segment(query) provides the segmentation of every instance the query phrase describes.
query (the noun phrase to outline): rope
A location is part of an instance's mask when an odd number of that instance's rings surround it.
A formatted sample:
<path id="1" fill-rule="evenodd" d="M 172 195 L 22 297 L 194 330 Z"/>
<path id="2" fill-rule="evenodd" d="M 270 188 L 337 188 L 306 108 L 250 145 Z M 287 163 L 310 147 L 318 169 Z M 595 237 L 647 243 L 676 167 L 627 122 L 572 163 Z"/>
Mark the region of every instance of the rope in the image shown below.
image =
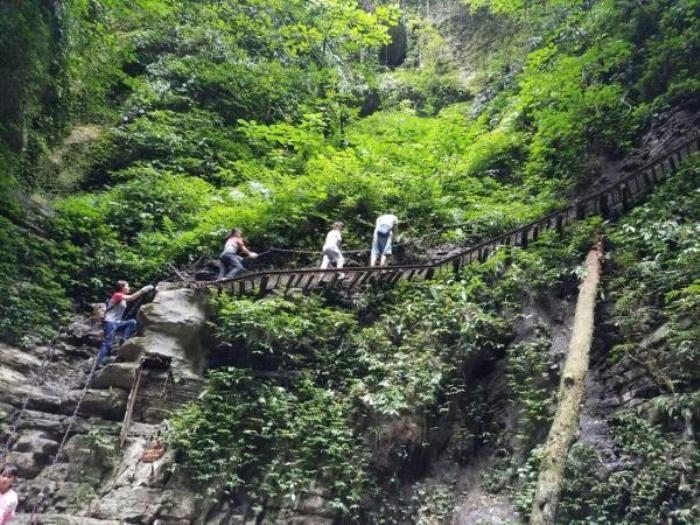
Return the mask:
<path id="1" fill-rule="evenodd" d="M 96 371 L 97 359 L 97 355 L 93 359 L 93 363 L 89 374 L 74 410 L 68 420 L 68 423 L 58 448 L 51 463 L 51 466 L 56 465 L 75 423 L 80 409 L 93 378 Z M 42 488 L 32 509 L 30 520 L 30 525 L 36 525 L 37 522 L 35 517 L 38 508 L 43 502 L 46 496 L 44 488 Z"/>
<path id="2" fill-rule="evenodd" d="M 2 450 L 0 454 L 0 463 L 4 461 L 11 450 L 15 440 L 18 435 L 19 427 L 23 416 L 27 409 L 32 394 L 31 390 L 26 396 L 20 409 L 14 417 L 13 422 Z M 42 385 L 46 380 L 46 375 L 49 363 L 53 358 L 55 351 L 55 346 L 56 342 L 62 333 L 61 331 L 50 341 L 47 353 L 41 362 L 38 370 L 34 373 L 30 382 L 30 386 L 34 387 Z"/>

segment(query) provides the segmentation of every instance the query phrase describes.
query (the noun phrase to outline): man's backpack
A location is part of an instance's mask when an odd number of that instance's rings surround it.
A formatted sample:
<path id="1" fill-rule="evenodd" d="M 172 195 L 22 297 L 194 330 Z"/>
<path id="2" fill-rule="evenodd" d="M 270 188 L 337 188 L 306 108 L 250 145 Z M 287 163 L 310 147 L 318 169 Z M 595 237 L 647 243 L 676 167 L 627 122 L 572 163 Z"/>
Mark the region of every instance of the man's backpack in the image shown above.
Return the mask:
<path id="1" fill-rule="evenodd" d="M 92 304 L 93 319 L 96 321 L 101 323 L 104 322 L 106 314 L 115 307 L 118 302 L 110 305 L 111 297 L 102 302 Z"/>

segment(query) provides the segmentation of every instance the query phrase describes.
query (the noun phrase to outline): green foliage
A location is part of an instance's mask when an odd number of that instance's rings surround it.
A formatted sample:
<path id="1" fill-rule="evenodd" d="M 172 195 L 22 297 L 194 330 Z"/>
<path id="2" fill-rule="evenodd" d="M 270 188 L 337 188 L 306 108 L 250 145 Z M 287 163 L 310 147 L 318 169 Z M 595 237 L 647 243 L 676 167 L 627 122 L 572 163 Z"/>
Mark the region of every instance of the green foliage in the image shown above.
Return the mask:
<path id="1" fill-rule="evenodd" d="M 459 372 L 480 357 L 490 357 L 501 349 L 507 334 L 503 321 L 470 300 L 470 281 L 406 286 L 395 292 L 400 299 L 398 305 L 385 311 L 379 320 L 359 333 L 354 344 L 361 372 L 352 389 L 354 394 L 367 406 L 380 415 L 391 417 L 433 406 L 445 392 L 457 393 Z"/>
<path id="2" fill-rule="evenodd" d="M 612 419 L 612 431 L 615 443 L 619 450 L 619 467 L 614 471 L 601 477 L 598 472 L 601 467 L 594 451 L 587 444 L 579 444 L 573 447 L 568 457 L 559 520 L 569 523 L 603 523 L 610 522 L 630 524 L 654 522 L 658 523 L 669 522 L 683 524 L 696 523 L 700 516 L 693 499 L 700 460 L 694 443 L 678 439 L 640 418 L 630 414 L 625 414 Z"/>
<path id="3" fill-rule="evenodd" d="M 697 381 L 697 364 L 700 360 L 696 342 L 700 333 L 699 315 L 700 293 L 698 274 L 700 248 L 698 227 L 700 199 L 697 189 L 700 179 L 700 165 L 697 159 L 656 191 L 648 203 L 634 210 L 610 236 L 615 248 L 612 260 L 615 276 L 610 285 L 610 296 L 613 301 L 613 311 L 615 323 L 627 344 L 616 349 L 615 358 L 620 358 L 627 353 L 644 362 L 654 371 L 663 388 L 683 390 Z M 653 349 L 640 345 L 639 335 L 649 333 L 665 323 L 668 327 L 667 344 L 661 349 Z"/>
<path id="4" fill-rule="evenodd" d="M 0 216 L 0 242 L 4 248 L 0 257 L 0 273 L 4 277 L 0 283 L 0 339 L 26 346 L 49 338 L 55 333 L 55 329 L 66 320 L 66 314 L 70 307 L 70 302 L 66 297 L 64 289 L 57 284 L 60 275 L 53 263 L 57 253 L 56 247 L 38 236 L 16 226 L 6 218 Z"/>
<path id="5" fill-rule="evenodd" d="M 554 405 L 557 382 L 557 371 L 558 365 L 550 351 L 551 341 L 541 326 L 539 333 L 533 338 L 508 347 L 506 358 L 508 367 L 507 377 L 509 390 L 512 396 L 512 405 L 517 412 L 515 416 L 516 437 L 519 441 L 518 448 L 527 450 L 532 447 L 535 439 L 543 437 L 537 431 L 549 426 L 553 414 L 552 409 Z"/>
<path id="6" fill-rule="evenodd" d="M 331 490 L 332 505 L 342 516 L 357 516 L 367 481 L 366 472 L 367 454 L 361 441 L 349 427 L 347 402 L 340 400 L 333 391 L 319 387 L 307 378 L 302 378 L 291 388 L 255 378 L 243 370 L 230 368 L 211 372 L 206 392 L 199 402 L 179 411 L 173 422 L 171 442 L 184 453 L 184 466 L 204 488 L 208 497 L 215 498 L 222 489 L 228 492 L 240 488 L 246 489 L 257 513 L 283 505 L 294 506 L 304 498 L 314 483 L 322 483 Z"/>

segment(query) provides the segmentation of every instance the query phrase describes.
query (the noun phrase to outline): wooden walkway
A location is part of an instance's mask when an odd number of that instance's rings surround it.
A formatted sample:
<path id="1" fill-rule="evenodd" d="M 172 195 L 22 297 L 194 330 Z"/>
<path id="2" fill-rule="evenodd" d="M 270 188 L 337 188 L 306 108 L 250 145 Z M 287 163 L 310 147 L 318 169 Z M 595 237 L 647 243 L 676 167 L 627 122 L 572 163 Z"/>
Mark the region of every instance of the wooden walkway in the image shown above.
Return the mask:
<path id="1" fill-rule="evenodd" d="M 431 264 L 400 265 L 380 267 L 347 267 L 340 271 L 336 269 L 303 268 L 295 269 L 255 271 L 231 279 L 219 281 L 200 281 L 191 284 L 197 287 L 214 287 L 241 295 L 250 294 L 263 295 L 272 290 L 280 290 L 286 294 L 295 289 L 301 289 L 304 293 L 322 286 L 340 286 L 348 292 L 363 285 L 368 281 L 392 285 L 399 280 L 426 279 L 448 275 L 475 261 L 485 261 L 499 246 L 518 246 L 525 247 L 542 233 L 553 229 L 561 232 L 574 222 L 596 214 L 606 217 L 617 211 L 624 211 L 640 201 L 649 190 L 677 170 L 682 162 L 700 148 L 700 135 L 694 130 L 680 144 L 643 167 L 624 177 L 618 181 L 562 209 L 496 237 L 472 246 Z"/>

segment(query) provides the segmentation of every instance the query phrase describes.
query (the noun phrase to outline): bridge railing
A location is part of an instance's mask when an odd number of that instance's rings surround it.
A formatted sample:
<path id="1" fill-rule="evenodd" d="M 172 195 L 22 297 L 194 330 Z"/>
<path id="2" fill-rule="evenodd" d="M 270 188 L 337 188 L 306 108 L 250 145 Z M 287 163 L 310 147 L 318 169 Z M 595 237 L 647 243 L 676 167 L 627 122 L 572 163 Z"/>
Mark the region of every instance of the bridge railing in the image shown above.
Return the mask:
<path id="1" fill-rule="evenodd" d="M 272 289 L 283 289 L 285 294 L 292 289 L 300 289 L 304 292 L 324 284 L 331 286 L 340 283 L 349 291 L 362 285 L 374 275 L 374 283 L 394 284 L 400 279 L 431 278 L 449 273 L 475 261 L 484 262 L 499 246 L 514 246 L 527 247 L 528 243 L 535 241 L 541 233 L 554 229 L 561 232 L 574 222 L 596 214 L 607 218 L 618 212 L 627 210 L 661 181 L 677 170 L 685 159 L 700 149 L 700 135 L 694 130 L 690 137 L 641 168 L 598 191 L 586 196 L 566 207 L 498 236 L 472 246 L 431 264 L 400 265 L 380 267 L 346 267 L 341 270 L 335 269 L 305 268 L 251 272 L 231 279 L 213 282 L 197 283 L 204 286 L 213 286 L 240 294 L 256 293 L 263 295 Z"/>

